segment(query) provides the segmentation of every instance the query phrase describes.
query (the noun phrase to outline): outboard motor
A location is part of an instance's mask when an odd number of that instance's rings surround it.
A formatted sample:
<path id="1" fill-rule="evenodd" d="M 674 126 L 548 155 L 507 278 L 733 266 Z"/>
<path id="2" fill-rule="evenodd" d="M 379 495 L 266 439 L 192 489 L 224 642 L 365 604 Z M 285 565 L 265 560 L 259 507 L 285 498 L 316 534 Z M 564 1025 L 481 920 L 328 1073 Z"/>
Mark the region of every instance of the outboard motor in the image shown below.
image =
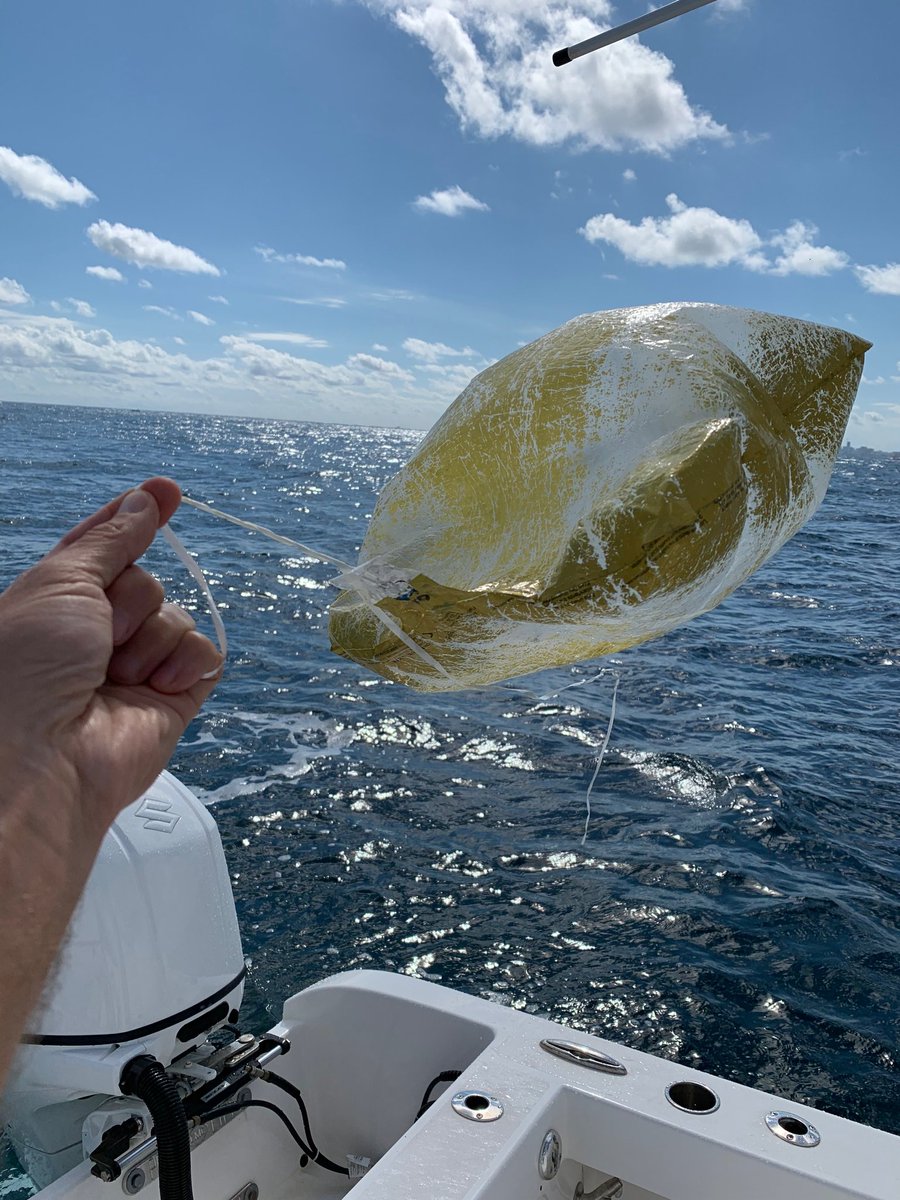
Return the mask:
<path id="1" fill-rule="evenodd" d="M 41 1188 L 96 1151 L 106 1134 L 105 1147 L 95 1159 L 95 1175 L 116 1178 L 115 1148 L 127 1150 L 161 1124 L 152 1096 L 160 1081 L 174 1091 L 176 1104 L 199 1089 L 212 1104 L 235 1094 L 234 1062 L 261 1045 L 248 1035 L 231 1043 L 222 1034 L 217 1044 L 208 1040 L 213 1032 L 238 1020 L 245 968 L 230 880 L 216 825 L 205 806 L 171 775 L 164 772 L 144 795 L 122 812 L 107 834 L 41 1002 L 36 1010 L 2 1102 L 11 1142 L 22 1164 Z"/>

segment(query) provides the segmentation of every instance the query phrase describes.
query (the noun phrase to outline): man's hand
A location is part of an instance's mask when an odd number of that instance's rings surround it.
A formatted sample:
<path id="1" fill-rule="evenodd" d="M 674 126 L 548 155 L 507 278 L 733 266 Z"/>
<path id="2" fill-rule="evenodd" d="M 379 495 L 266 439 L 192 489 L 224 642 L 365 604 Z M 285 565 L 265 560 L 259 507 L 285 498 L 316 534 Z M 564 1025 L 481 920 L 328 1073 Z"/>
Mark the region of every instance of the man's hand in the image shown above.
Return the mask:
<path id="1" fill-rule="evenodd" d="M 164 603 L 160 583 L 134 564 L 178 506 L 181 492 L 172 480 L 156 478 L 111 502 L 66 535 L 55 549 L 0 596 L 0 1010 L 0 1090 L 20 1036 L 32 1011 L 107 829 L 120 810 L 137 799 L 166 765 L 179 737 L 213 687 L 222 657 L 181 609 Z"/>
<path id="2" fill-rule="evenodd" d="M 182 609 L 165 603 L 162 588 L 154 578 L 134 564 L 180 503 L 180 490 L 172 480 L 156 478 L 111 502 L 67 534 L 48 556 L 20 577 L 0 597 L 0 759 L 6 772 L 31 774 L 76 803 L 85 827 L 101 837 L 118 812 L 142 793 L 165 766 L 182 733 L 216 683 L 207 676 L 221 665 L 221 656 Z"/>

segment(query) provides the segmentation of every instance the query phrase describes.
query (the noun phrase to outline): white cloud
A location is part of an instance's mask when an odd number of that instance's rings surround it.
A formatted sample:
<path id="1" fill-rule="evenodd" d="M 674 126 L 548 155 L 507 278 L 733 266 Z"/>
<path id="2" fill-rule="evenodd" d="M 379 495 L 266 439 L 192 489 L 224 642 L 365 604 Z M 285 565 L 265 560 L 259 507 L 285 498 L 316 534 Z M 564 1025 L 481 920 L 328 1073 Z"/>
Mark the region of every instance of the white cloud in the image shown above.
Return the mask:
<path id="1" fill-rule="evenodd" d="M 151 305 L 144 305 L 143 310 L 147 312 L 159 314 L 171 319 L 179 321 L 183 318 L 172 308 L 167 306 Z"/>
<path id="2" fill-rule="evenodd" d="M 280 343 L 300 345 L 310 348 L 323 348 L 329 345 L 327 341 L 303 333 L 291 332 L 256 332 L 243 334 L 244 338 L 251 341 L 266 343 Z"/>
<path id="3" fill-rule="evenodd" d="M 91 318 L 96 316 L 96 310 L 86 301 L 69 297 L 67 300 L 79 317 Z"/>
<path id="4" fill-rule="evenodd" d="M 396 301 L 407 302 L 419 300 L 421 297 L 415 293 L 402 288 L 389 288 L 385 289 L 372 291 L 367 294 L 367 299 L 379 302 L 392 302 Z"/>
<path id="5" fill-rule="evenodd" d="M 878 386 L 883 385 L 887 382 L 883 376 L 878 376 L 874 378 L 869 378 L 863 375 L 861 380 L 861 384 L 865 385 Z"/>
<path id="6" fill-rule="evenodd" d="M 372 348 L 373 350 L 381 352 L 388 352 L 389 348 L 385 345 L 380 343 L 373 343 Z"/>
<path id="7" fill-rule="evenodd" d="M 396 363 L 377 356 L 364 353 L 358 353 L 348 357 L 347 366 L 357 367 L 365 371 L 394 377 L 409 382 L 414 381 L 414 376 Z"/>
<path id="8" fill-rule="evenodd" d="M 31 297 L 25 288 L 17 281 L 8 277 L 2 277 L 0 281 L 0 304 L 22 305 L 30 303 Z"/>
<path id="9" fill-rule="evenodd" d="M 633 169 L 629 168 L 623 172 L 623 180 L 626 182 L 634 182 L 638 179 L 636 173 Z"/>
<path id="10" fill-rule="evenodd" d="M 136 378 L 153 377 L 161 366 L 171 365 L 171 357 L 152 344 L 133 341 L 118 341 L 106 330 L 85 328 L 67 318 L 36 317 L 0 322 L 0 362 L 7 368 L 45 368 L 56 378 L 68 372 L 70 379 L 77 379 L 84 373 Z M 186 366 L 191 360 L 181 360 L 180 366 Z M 61 389 L 64 393 L 69 384 L 61 385 Z"/>
<path id="11" fill-rule="evenodd" d="M 267 262 L 274 262 L 286 264 L 291 263 L 306 266 L 344 271 L 347 264 L 341 260 L 332 258 L 320 259 L 313 256 L 298 254 L 299 253 L 282 254 L 267 246 L 256 246 L 255 251 Z"/>
<path id="12" fill-rule="evenodd" d="M 174 343 L 180 346 L 187 345 L 186 340 L 179 336 L 174 336 L 172 339 Z"/>
<path id="13" fill-rule="evenodd" d="M 50 300 L 49 305 L 53 312 L 60 314 L 65 313 L 67 309 L 75 312 L 79 317 L 96 317 L 96 312 L 93 307 L 88 302 L 71 297 L 67 297 L 64 303 L 57 300 Z"/>
<path id="14" fill-rule="evenodd" d="M 0 180 L 7 184 L 13 193 L 53 209 L 68 203 L 83 205 L 98 198 L 88 188 L 75 178 L 67 179 L 46 160 L 34 155 L 19 155 L 8 147 L 0 145 Z"/>
<path id="15" fill-rule="evenodd" d="M 403 349 L 411 356 L 424 362 L 434 363 L 443 358 L 468 357 L 477 357 L 477 352 L 470 348 L 457 349 L 440 342 L 431 343 L 415 338 L 407 338 L 403 343 Z"/>
<path id="16" fill-rule="evenodd" d="M 735 264 L 753 271 L 785 276 L 791 274 L 822 276 L 849 266 L 849 256 L 831 247 L 814 245 L 812 239 L 819 233 L 815 226 L 795 220 L 785 231 L 764 239 L 747 219 L 727 217 L 708 207 L 688 207 L 673 193 L 665 199 L 671 215 L 659 218 L 647 216 L 636 225 L 611 213 L 599 214 L 589 219 L 579 231 L 590 243 L 602 242 L 616 247 L 627 260 L 641 264 L 670 267 L 697 266 L 712 268 Z M 782 251 L 771 261 L 766 252 L 767 246 Z"/>
<path id="17" fill-rule="evenodd" d="M 344 366 L 329 366 L 285 352 L 257 344 L 248 338 L 234 335 L 226 335 L 219 339 L 228 354 L 234 357 L 252 377 L 283 381 L 320 388 L 332 388 L 342 386 L 351 386 L 358 381 L 351 370 Z"/>
<path id="18" fill-rule="evenodd" d="M 865 288 L 872 293 L 891 295 L 900 295 L 900 264 L 892 263 L 883 267 L 869 266 L 857 266 L 855 270 L 858 277 Z"/>
<path id="19" fill-rule="evenodd" d="M 140 279 L 138 282 L 138 287 L 142 289 L 148 290 L 152 290 L 152 283 L 145 279 Z"/>
<path id="20" fill-rule="evenodd" d="M 390 16 L 398 26 L 428 49 L 450 105 L 464 129 L 489 139 L 505 135 L 535 145 L 573 144 L 613 150 L 628 146 L 664 153 L 697 139 L 726 139 L 729 131 L 705 112 L 691 105 L 669 59 L 634 38 L 579 61 L 577 67 L 553 68 L 549 63 L 554 49 L 581 41 L 612 23 L 613 10 L 609 0 L 525 0 L 515 4 L 508 0 L 368 0 L 369 6 Z"/>
<path id="21" fill-rule="evenodd" d="M 279 297 L 280 300 L 297 305 L 302 306 L 323 307 L 331 309 L 338 309 L 346 306 L 347 302 L 344 298 L 332 297 L 310 298 Z"/>
<path id="22" fill-rule="evenodd" d="M 148 267 L 186 273 L 220 276 L 220 270 L 190 249 L 160 238 L 148 231 L 100 220 L 92 224 L 87 231 L 89 238 L 97 248 L 140 267 Z"/>
<path id="23" fill-rule="evenodd" d="M 229 300 L 225 297 L 221 295 L 211 295 L 207 297 L 211 301 L 225 306 L 229 306 L 230 304 Z"/>
<path id="24" fill-rule="evenodd" d="M 782 250 L 782 254 L 776 258 L 771 273 L 778 275 L 798 274 L 809 276 L 822 276 L 845 268 L 850 262 L 848 255 L 828 246 L 815 246 L 812 241 L 818 233 L 818 228 L 796 220 L 781 234 L 774 236 L 771 240 L 772 245 Z"/>
<path id="25" fill-rule="evenodd" d="M 412 206 L 421 211 L 433 212 L 450 217 L 456 217 L 466 210 L 481 211 L 490 211 L 489 206 L 485 203 L 477 199 L 457 185 L 443 190 L 435 190 L 430 195 L 417 197 Z"/>
<path id="26" fill-rule="evenodd" d="M 748 221 L 728 218 L 709 208 L 688 208 L 673 193 L 665 199 L 672 215 L 665 218 L 645 217 L 637 226 L 610 213 L 601 214 L 590 218 L 579 232 L 591 243 L 604 242 L 616 247 L 626 259 L 645 265 L 717 267 L 736 262 L 755 270 L 765 269 L 766 261 L 760 251 L 764 242 Z"/>
<path id="27" fill-rule="evenodd" d="M 857 403 L 850 414 L 848 429 L 848 435 L 853 444 L 867 446 L 875 449 L 900 451 L 900 403 L 881 403 L 868 410 Z"/>
<path id="28" fill-rule="evenodd" d="M 99 266 L 90 266 L 85 268 L 85 273 L 90 276 L 108 281 L 123 282 L 125 278 L 119 270 L 113 267 Z"/>
<path id="29" fill-rule="evenodd" d="M 403 368 L 370 355 L 352 356 L 344 363 L 324 364 L 234 335 L 220 337 L 221 353 L 203 360 L 191 357 L 177 344 L 171 352 L 151 341 L 117 340 L 108 330 L 86 327 L 67 317 L 25 316 L 9 311 L 0 313 L 0 388 L 23 400 L 209 412 L 306 420 L 324 420 L 416 428 L 429 428 L 452 397 L 449 384 L 440 376 L 421 382 Z"/>
<path id="30" fill-rule="evenodd" d="M 573 194 L 574 189 L 568 184 L 564 182 L 567 176 L 567 172 L 557 168 L 554 172 L 554 185 L 550 194 L 553 199 L 560 199 Z"/>
<path id="31" fill-rule="evenodd" d="M 204 314 L 194 310 L 188 310 L 188 315 L 191 319 L 200 324 L 207 327 L 214 326 L 216 322 Z"/>
<path id="32" fill-rule="evenodd" d="M 424 370 L 429 373 L 440 394 L 449 401 L 465 388 L 470 381 L 489 364 L 482 361 L 478 365 L 458 363 L 440 363 L 425 365 Z"/>

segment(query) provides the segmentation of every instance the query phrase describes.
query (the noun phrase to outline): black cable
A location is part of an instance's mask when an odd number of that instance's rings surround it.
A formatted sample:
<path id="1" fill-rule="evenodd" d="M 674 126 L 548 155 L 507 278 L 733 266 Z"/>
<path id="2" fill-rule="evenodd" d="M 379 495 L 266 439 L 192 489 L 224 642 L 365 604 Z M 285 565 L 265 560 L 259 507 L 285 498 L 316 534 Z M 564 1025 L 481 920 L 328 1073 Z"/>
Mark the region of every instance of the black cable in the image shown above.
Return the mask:
<path id="1" fill-rule="evenodd" d="M 415 1120 L 417 1120 L 432 1106 L 435 1101 L 429 1099 L 431 1093 L 435 1087 L 442 1083 L 448 1083 L 453 1082 L 459 1078 L 462 1072 L 458 1070 L 443 1072 L 433 1079 L 426 1089 L 416 1116 Z"/>
<path id="2" fill-rule="evenodd" d="M 310 1144 L 313 1148 L 311 1156 L 316 1163 L 324 1168 L 334 1172 L 348 1175 L 350 1170 L 333 1162 L 320 1152 L 311 1132 L 307 1109 L 299 1090 L 285 1078 L 269 1070 L 265 1070 L 259 1074 L 263 1081 L 278 1087 L 294 1099 L 300 1110 L 305 1133 Z"/>
<path id="3" fill-rule="evenodd" d="M 333 1162 L 319 1151 L 312 1134 L 307 1109 L 299 1089 L 283 1077 L 266 1069 L 258 1074 L 260 1079 L 277 1087 L 293 1098 L 299 1107 L 305 1133 L 310 1145 L 305 1143 L 288 1117 L 278 1106 L 268 1101 L 251 1099 L 217 1107 L 196 1119 L 196 1124 L 202 1125 L 218 1117 L 240 1112 L 245 1108 L 256 1107 L 275 1112 L 302 1151 L 301 1166 L 305 1167 L 310 1160 L 328 1170 L 349 1176 L 349 1169 Z M 434 1088 L 442 1083 L 450 1083 L 459 1078 L 462 1072 L 456 1070 L 440 1073 L 426 1088 L 416 1120 L 435 1102 L 428 1099 Z"/>
<path id="4" fill-rule="evenodd" d="M 159 1189 L 161 1200 L 193 1200 L 191 1172 L 191 1152 L 187 1120 L 181 1096 L 175 1083 L 167 1074 L 161 1063 L 151 1055 L 141 1055 L 127 1063 L 122 1074 L 120 1085 L 123 1094 L 136 1096 L 146 1104 L 150 1113 L 157 1142 L 159 1170 Z"/>
<path id="5" fill-rule="evenodd" d="M 310 1160 L 331 1171 L 349 1176 L 349 1169 L 335 1164 L 316 1149 L 312 1149 L 305 1143 L 288 1117 L 278 1106 L 268 1101 L 250 1099 L 214 1108 L 196 1120 L 198 1124 L 203 1124 L 217 1117 L 239 1112 L 244 1108 L 253 1107 L 264 1108 L 277 1114 L 303 1152 L 301 1165 L 305 1167 Z M 281 1079 L 282 1084 L 288 1082 Z M 287 1090 L 294 1085 L 289 1085 Z M 305 1115 L 305 1105 L 303 1109 Z"/>
<path id="6" fill-rule="evenodd" d="M 292 1137 L 302 1150 L 301 1166 L 305 1167 L 314 1156 L 309 1147 L 305 1144 L 287 1115 L 277 1106 L 265 1100 L 250 1099 L 218 1107 L 195 1119 L 195 1125 L 202 1125 L 221 1116 L 231 1115 L 250 1107 L 258 1107 L 274 1112 L 284 1124 Z"/>
<path id="7" fill-rule="evenodd" d="M 282 1076 L 266 1069 L 262 1072 L 260 1077 L 266 1082 L 270 1083 L 284 1091 L 293 1098 L 299 1107 L 306 1137 L 312 1149 L 313 1158 L 318 1155 L 319 1151 L 311 1130 L 307 1109 L 301 1094 L 297 1088 Z"/>

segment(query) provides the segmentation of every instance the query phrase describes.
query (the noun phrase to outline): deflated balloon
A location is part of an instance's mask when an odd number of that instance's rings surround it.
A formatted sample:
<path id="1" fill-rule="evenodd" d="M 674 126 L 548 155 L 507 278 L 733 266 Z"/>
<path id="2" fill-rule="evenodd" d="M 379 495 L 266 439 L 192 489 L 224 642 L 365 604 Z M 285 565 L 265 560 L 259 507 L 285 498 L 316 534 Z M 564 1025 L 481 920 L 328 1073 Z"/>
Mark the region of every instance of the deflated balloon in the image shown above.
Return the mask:
<path id="1" fill-rule="evenodd" d="M 712 305 L 673 303 L 580 316 L 491 366 L 472 381 L 422 441 L 411 459 L 382 492 L 361 549 L 353 585 L 331 606 L 331 648 L 387 677 L 429 692 L 476 686 L 615 652 L 662 634 L 717 605 L 796 532 L 815 511 L 824 496 L 860 379 L 867 342 L 849 333 L 781 316 Z"/>

